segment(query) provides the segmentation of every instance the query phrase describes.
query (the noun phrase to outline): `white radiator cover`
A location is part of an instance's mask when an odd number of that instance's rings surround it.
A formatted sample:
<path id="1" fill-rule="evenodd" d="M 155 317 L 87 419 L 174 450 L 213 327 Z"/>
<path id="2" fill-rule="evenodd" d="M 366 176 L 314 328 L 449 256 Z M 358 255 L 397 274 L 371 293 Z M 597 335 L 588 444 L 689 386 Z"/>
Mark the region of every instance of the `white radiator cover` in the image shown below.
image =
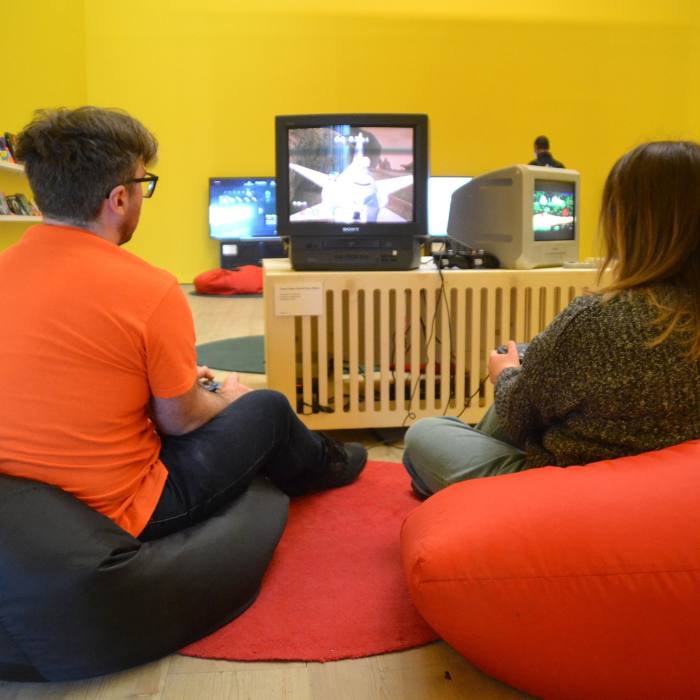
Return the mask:
<path id="1" fill-rule="evenodd" d="M 487 357 L 494 348 L 510 339 L 525 343 L 538 333 L 574 298 L 596 283 L 596 271 L 555 269 L 518 271 L 503 270 L 461 271 L 420 271 L 377 273 L 301 273 L 271 268 L 266 260 L 265 290 L 267 387 L 283 391 L 308 427 L 315 429 L 387 427 L 408 425 L 420 417 L 440 415 L 458 416 L 466 422 L 477 423 L 493 400 L 493 387 L 487 378 Z M 274 306 L 274 286 L 291 282 L 322 284 L 323 310 L 320 315 L 276 316 Z"/>

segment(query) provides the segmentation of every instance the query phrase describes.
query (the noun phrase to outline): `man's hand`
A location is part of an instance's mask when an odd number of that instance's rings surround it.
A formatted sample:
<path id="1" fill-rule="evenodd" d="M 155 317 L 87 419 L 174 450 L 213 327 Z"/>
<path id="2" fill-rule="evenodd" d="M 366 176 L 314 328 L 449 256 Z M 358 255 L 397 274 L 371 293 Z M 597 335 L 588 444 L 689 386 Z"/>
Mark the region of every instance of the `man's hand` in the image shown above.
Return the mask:
<path id="1" fill-rule="evenodd" d="M 219 391 L 215 392 L 208 391 L 201 386 L 200 382 L 205 379 L 209 380 L 214 379 L 213 373 L 206 367 L 197 367 L 197 378 L 190 390 L 179 396 L 167 399 L 160 398 L 153 396 L 151 400 L 151 410 L 152 418 L 159 432 L 170 435 L 182 435 L 198 428 L 226 408 L 230 403 L 251 390 L 240 383 L 238 373 L 233 373 L 227 377 Z"/>
<path id="2" fill-rule="evenodd" d="M 224 381 L 219 393 L 230 402 L 235 400 L 244 394 L 252 391 L 252 389 L 240 383 L 239 374 L 233 371 Z"/>
<path id="3" fill-rule="evenodd" d="M 495 350 L 491 352 L 488 361 L 489 380 L 495 385 L 501 372 L 506 368 L 513 367 L 519 367 L 520 363 L 516 341 L 510 340 L 507 345 L 508 349 L 507 353 L 503 354 L 499 353 Z"/>
<path id="4" fill-rule="evenodd" d="M 198 380 L 214 380 L 215 377 L 212 371 L 206 366 L 197 366 L 197 376 Z"/>

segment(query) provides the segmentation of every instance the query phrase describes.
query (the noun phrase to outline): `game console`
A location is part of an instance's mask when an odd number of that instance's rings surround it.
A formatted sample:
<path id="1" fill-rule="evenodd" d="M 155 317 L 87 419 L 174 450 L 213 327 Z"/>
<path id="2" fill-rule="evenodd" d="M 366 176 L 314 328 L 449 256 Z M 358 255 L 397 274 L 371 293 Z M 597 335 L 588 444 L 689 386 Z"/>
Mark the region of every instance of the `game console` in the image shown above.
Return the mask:
<path id="1" fill-rule="evenodd" d="M 500 262 L 495 256 L 483 250 L 449 250 L 439 253 L 434 253 L 433 258 L 438 269 L 456 268 L 463 269 L 496 269 L 500 267 Z"/>

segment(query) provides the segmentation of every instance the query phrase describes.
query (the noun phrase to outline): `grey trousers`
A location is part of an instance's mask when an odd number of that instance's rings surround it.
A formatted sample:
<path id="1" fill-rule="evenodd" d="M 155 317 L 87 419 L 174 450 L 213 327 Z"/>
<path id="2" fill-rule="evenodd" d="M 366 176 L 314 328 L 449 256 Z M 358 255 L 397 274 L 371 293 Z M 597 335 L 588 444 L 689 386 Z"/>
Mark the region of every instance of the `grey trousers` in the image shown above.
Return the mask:
<path id="1" fill-rule="evenodd" d="M 525 469 L 525 452 L 509 443 L 492 405 L 478 426 L 472 427 L 454 417 L 434 417 L 421 419 L 409 428 L 405 435 L 404 465 L 412 478 L 414 489 L 425 497 L 458 481 L 520 471 Z"/>

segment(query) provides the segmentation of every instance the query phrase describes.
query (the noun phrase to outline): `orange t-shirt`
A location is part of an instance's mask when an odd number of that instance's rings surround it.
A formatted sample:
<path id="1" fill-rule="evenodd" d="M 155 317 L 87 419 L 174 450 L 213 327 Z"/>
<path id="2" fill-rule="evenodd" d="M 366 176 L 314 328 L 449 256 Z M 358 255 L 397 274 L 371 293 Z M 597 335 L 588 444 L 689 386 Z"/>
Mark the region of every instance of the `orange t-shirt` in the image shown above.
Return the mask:
<path id="1" fill-rule="evenodd" d="M 196 379 L 195 335 L 190 308 L 174 276 L 83 229 L 41 224 L 28 229 L 20 241 L 0 254 L 0 429 L 0 472 L 58 485 L 108 517 L 134 536 L 140 533 L 152 515 L 168 475 L 159 457 L 161 441 L 147 413 L 150 395 L 171 399 L 188 391 Z"/>

